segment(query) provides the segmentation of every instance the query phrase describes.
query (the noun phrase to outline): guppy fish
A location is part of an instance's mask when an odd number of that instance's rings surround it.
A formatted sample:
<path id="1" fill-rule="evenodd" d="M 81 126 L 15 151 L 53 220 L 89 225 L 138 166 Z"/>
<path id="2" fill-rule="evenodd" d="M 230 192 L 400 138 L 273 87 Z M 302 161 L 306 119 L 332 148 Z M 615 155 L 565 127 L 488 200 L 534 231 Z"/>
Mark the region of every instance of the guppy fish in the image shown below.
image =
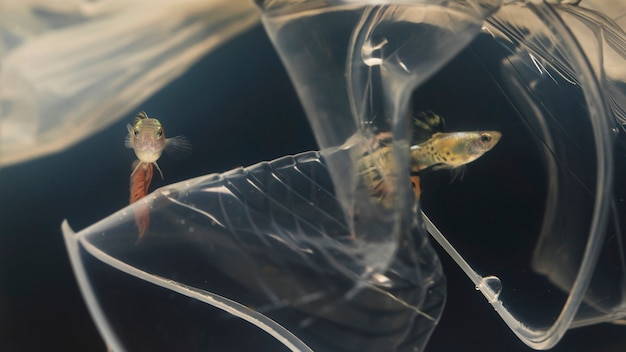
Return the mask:
<path id="1" fill-rule="evenodd" d="M 410 174 L 415 196 L 419 199 L 421 192 L 419 173 L 431 167 L 438 168 L 456 169 L 477 159 L 495 146 L 501 138 L 501 133 L 497 131 L 475 131 L 473 132 L 456 132 L 448 133 L 436 132 L 427 140 L 421 143 L 415 144 L 410 147 Z M 396 193 L 397 176 L 395 174 L 395 162 L 392 145 L 394 136 L 389 132 L 381 132 L 374 135 L 365 147 L 358 149 L 356 169 L 360 176 L 360 182 L 362 186 L 366 187 L 371 198 L 380 202 L 386 207 L 392 206 L 393 197 L 388 196 Z M 426 121 L 414 120 L 414 126 L 422 130 L 414 132 L 412 142 L 416 142 L 416 136 L 423 135 L 425 131 L 435 130 L 443 126 L 443 119 L 433 113 L 429 115 L 423 114 L 419 116 Z"/>
<path id="2" fill-rule="evenodd" d="M 436 133 L 426 142 L 416 145 L 410 147 L 411 161 L 411 177 L 418 177 L 419 171 L 432 167 L 439 169 L 455 169 L 472 162 L 480 157 L 493 148 L 499 141 L 502 135 L 497 131 L 477 131 L 475 132 L 466 132 Z M 414 190 L 418 199 L 420 192 L 419 178 L 412 180 L 414 183 Z"/>
<path id="3" fill-rule="evenodd" d="M 163 174 L 157 163 L 163 152 L 177 154 L 182 154 L 187 153 L 191 150 L 191 146 L 185 137 L 181 136 L 166 139 L 163 127 L 159 120 L 153 118 L 149 118 L 145 112 L 141 111 L 136 117 L 133 125 L 127 124 L 128 134 L 125 141 L 125 146 L 133 149 L 138 159 L 133 162 L 130 183 L 130 204 L 131 204 L 142 198 L 147 194 L 153 175 L 153 168 L 156 167 L 163 180 Z M 138 241 L 142 239 L 149 227 L 149 208 L 147 204 L 142 204 L 137 207 L 135 214 L 135 222 L 139 231 L 139 237 Z"/>

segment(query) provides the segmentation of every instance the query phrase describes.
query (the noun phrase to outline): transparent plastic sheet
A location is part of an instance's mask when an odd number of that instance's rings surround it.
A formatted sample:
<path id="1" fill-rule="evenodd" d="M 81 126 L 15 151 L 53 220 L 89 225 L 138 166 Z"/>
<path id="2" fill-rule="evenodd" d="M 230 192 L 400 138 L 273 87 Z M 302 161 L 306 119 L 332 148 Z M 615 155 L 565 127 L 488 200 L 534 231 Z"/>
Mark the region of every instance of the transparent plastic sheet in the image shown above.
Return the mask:
<path id="1" fill-rule="evenodd" d="M 587 0 L 581 2 L 576 6 L 568 5 L 556 6 L 555 10 L 575 37 L 588 60 L 596 75 L 601 81 L 603 92 L 606 96 L 608 106 L 611 112 L 621 125 L 626 124 L 626 68 L 624 64 L 626 57 L 626 2 L 611 2 Z"/>
<path id="2" fill-rule="evenodd" d="M 494 1 L 445 2 L 377 1 L 257 1 L 263 11 L 263 23 L 289 74 L 302 103 L 326 162 L 348 227 L 364 256 L 367 270 L 357 273 L 364 277 L 375 277 L 393 263 L 397 246 L 403 243 L 406 233 L 417 224 L 417 229 L 423 229 L 410 188 L 408 155 L 411 136 L 410 101 L 413 89 L 425 81 L 448 62 L 476 36 L 485 17 L 496 8 Z M 374 131 L 383 131 L 392 134 L 392 156 L 388 159 L 375 159 L 379 149 L 371 142 L 377 138 Z M 382 199 L 376 199 L 362 186 L 367 173 L 375 174 L 374 180 L 381 179 L 385 189 Z M 409 231 L 417 238 L 423 238 L 424 232 Z M 420 349 L 425 340 L 414 346 Z M 368 165 L 364 173 L 362 161 Z M 434 321 L 428 326 L 432 330 L 435 326 Z"/>
<path id="3" fill-rule="evenodd" d="M 405 235 L 386 271 L 366 277 L 355 274 L 365 270 L 368 260 L 350 234 L 324 160 L 318 152 L 309 152 L 218 175 L 209 175 L 161 188 L 139 202 L 150 205 L 151 229 L 141 243 L 136 244 L 137 234 L 133 214 L 139 204 L 134 204 L 74 235 L 66 222 L 63 229 L 72 264 L 91 313 L 107 343 L 113 350 L 200 350 L 210 348 L 220 350 L 369 351 L 422 349 L 441 311 L 445 290 L 445 283 L 439 262 L 426 237 L 414 231 Z M 245 335 L 246 339 L 232 339 L 233 331 L 220 333 L 224 326 Z M 185 301 L 184 296 L 206 303 L 212 310 Z M 257 332 L 235 322 L 240 318 L 259 328 Z M 157 285 L 170 291 L 162 295 Z"/>
<path id="4" fill-rule="evenodd" d="M 608 189 L 612 188 L 610 194 L 604 200 L 608 207 L 606 217 L 606 239 L 600 244 L 598 265 L 592 272 L 590 285 L 584 294 L 582 304 L 572 323 L 572 327 L 626 318 L 626 247 L 623 236 L 625 207 L 622 202 L 626 194 L 619 181 L 626 176 L 624 172 L 626 143 L 625 131 L 626 115 L 626 35 L 625 31 L 626 4 L 620 3 L 607 4 L 595 1 L 585 1 L 576 6 L 556 6 L 555 11 L 572 33 L 589 61 L 590 66 L 598 79 L 607 110 L 606 115 L 611 130 L 602 137 L 613 142 L 610 148 L 614 150 L 614 158 L 608 155 L 604 157 L 615 166 L 613 174 L 616 181 L 614 185 L 603 185 Z M 553 256 L 555 243 L 548 241 L 541 241 L 536 248 L 533 263 L 535 270 L 544 274 L 557 286 L 567 292 L 576 284 L 575 277 Z M 564 74 L 576 83 L 576 78 L 571 75 Z"/>
<path id="5" fill-rule="evenodd" d="M 27 1 L 1 0 L 0 5 L 0 166 L 16 163 L 61 150 L 105 128 L 127 114 L 139 104 L 178 76 L 205 54 L 258 22 L 259 11 L 250 0 L 184 0 L 180 1 L 114 0 L 93 1 L 77 0 L 54 2 L 33 0 Z"/>
<path id="6" fill-rule="evenodd" d="M 456 203 L 467 204 L 458 193 L 444 191 L 424 198 L 425 226 L 454 258 L 519 338 L 533 348 L 546 349 L 556 344 L 569 327 L 624 318 L 624 244 L 622 238 L 624 188 L 611 180 L 624 177 L 624 138 L 618 124 L 624 104 L 620 73 L 614 70 L 624 58 L 619 35 L 612 23 L 569 4 L 551 6 L 543 3 L 508 2 L 499 9 L 493 5 L 464 2 L 400 2 L 387 6 L 372 1 L 367 4 L 269 1 L 266 5 L 264 23 L 291 75 L 322 149 L 321 154 L 304 154 L 284 164 L 286 159 L 219 176 L 209 176 L 157 190 L 148 200 L 154 212 L 153 241 L 162 241 L 164 252 L 130 245 L 136 240 L 130 207 L 73 236 L 66 225 L 65 232 L 74 267 L 94 317 L 110 346 L 129 348 L 130 338 L 111 326 L 122 326 L 114 302 L 107 301 L 102 271 L 93 263 L 101 261 L 141 279 L 199 299 L 253 323 L 291 350 L 351 347 L 345 340 L 338 346 L 321 337 L 319 331 L 360 341 L 361 329 L 327 316 L 352 304 L 355 296 L 408 280 L 421 298 L 415 301 L 393 292 L 391 300 L 405 307 L 415 320 L 396 320 L 404 327 L 416 323 L 388 340 L 371 342 L 372 350 L 392 341 L 423 347 L 440 314 L 444 298 L 443 277 L 437 260 L 420 230 L 421 223 L 409 198 L 405 156 L 408 93 L 418 86 L 417 97 L 450 94 L 451 86 L 442 92 L 430 92 L 430 79 L 478 35 L 460 55 L 473 58 L 467 69 L 487 79 L 500 93 L 477 103 L 476 111 L 464 110 L 459 124 L 481 121 L 482 125 L 503 129 L 503 142 L 519 154 L 481 165 L 495 179 L 511 179 L 509 189 L 483 184 L 479 198 L 509 200 L 489 207 L 473 198 L 470 207 L 484 208 L 480 218 L 463 218 L 467 209 L 455 208 Z M 370 126 L 394 132 L 396 203 L 390 210 L 373 203 L 360 188 L 353 158 L 368 144 Z M 301 309 L 302 301 L 319 303 L 315 294 L 280 295 L 293 281 L 270 278 L 276 267 L 292 267 L 291 255 L 301 259 L 310 247 L 317 249 L 309 255 L 328 261 L 305 262 L 307 270 L 336 273 L 322 279 L 323 292 L 338 298 L 338 305 L 328 305 L 312 319 L 336 322 L 334 328 L 313 324 L 309 330 L 310 316 L 286 314 L 279 307 Z M 202 254 L 213 253 L 180 235 L 220 227 L 215 214 L 246 214 L 246 227 L 227 227 L 227 232 L 208 233 L 204 239 L 229 238 L 213 246 L 238 254 L 223 259 L 219 270 L 199 270 L 197 276 L 184 267 L 195 260 L 181 258 L 180 268 L 155 265 L 161 254 L 181 255 L 171 244 L 181 240 Z M 206 271 L 227 273 L 245 293 L 212 287 L 207 281 Z M 218 197 L 220 206 L 187 206 L 179 192 L 196 196 L 196 183 L 205 182 L 197 196 Z M 405 268 L 420 262 L 419 269 L 389 279 L 400 258 L 412 257 Z M 506 102 L 500 116 L 480 116 L 480 104 Z M 306 177 L 290 183 L 277 170 L 295 170 Z M 604 29 L 602 35 L 586 36 L 573 29 L 580 28 Z M 231 192 L 236 179 L 253 188 L 241 193 Z M 300 197 L 313 207 L 284 207 Z M 264 254 L 275 260 L 265 273 L 254 265 L 268 261 Z M 274 241 L 290 248 L 286 251 L 266 250 Z M 131 259 L 144 250 L 154 262 Z M 233 234 L 243 233 L 256 240 L 249 245 Z M 291 189 L 279 192 L 271 185 L 277 180 Z M 168 211 L 170 203 L 196 215 Z M 273 205 L 250 208 L 251 199 Z M 516 216 L 520 209 L 531 209 L 530 217 Z M 186 331 L 184 336 L 203 336 L 201 331 Z M 513 264 L 510 255 L 511 243 L 517 245 Z M 476 242 L 484 252 L 467 251 Z M 255 267 L 252 275 L 239 267 Z M 481 18 L 497 10 L 484 24 Z M 351 330 L 346 336 L 336 324 Z M 445 115 L 453 125 L 455 116 Z"/>
<path id="7" fill-rule="evenodd" d="M 470 3 L 446 7 L 435 5 L 376 7 L 358 5 L 340 6 L 323 15 L 307 15 L 281 28 L 274 22 L 270 36 L 286 35 L 282 43 L 328 44 L 304 49 L 325 61 L 306 60 L 302 65 L 313 64 L 306 70 L 295 71 L 308 77 L 292 76 L 298 89 L 306 85 L 315 96 L 300 95 L 310 109 L 312 99 L 319 99 L 308 115 L 322 147 L 321 151 L 286 158 L 218 176 L 207 176 L 158 190 L 144 200 L 74 235 L 66 224 L 63 228 L 77 276 L 99 329 L 113 349 L 169 349 L 166 342 L 148 338 L 143 328 L 132 337 L 124 337 L 123 326 L 134 325 L 153 327 L 164 325 L 138 313 L 132 319 L 147 320 L 148 324 L 133 324 L 114 308 L 120 303 L 111 301 L 105 291 L 114 289 L 97 267 L 99 262 L 153 283 L 198 299 L 252 323 L 292 350 L 422 350 L 441 314 L 445 297 L 445 281 L 438 261 L 419 222 L 406 170 L 408 166 L 408 103 L 412 88 L 429 77 L 471 41 L 491 7 Z M 386 204 L 364 191 L 357 165 L 373 134 L 372 126 L 394 134 L 392 165 L 372 165 L 382 173 L 387 171 L 390 203 Z M 147 202 L 150 209 L 151 229 L 137 246 L 132 213 Z M 204 313 L 203 319 L 232 319 L 225 315 Z M 199 339 L 203 332 L 190 330 L 181 334 Z M 411 43 L 424 41 L 426 50 L 415 51 Z M 316 42 L 298 36 L 321 33 Z M 389 45 L 384 53 L 375 49 L 380 44 Z M 341 27 L 329 32 L 325 26 L 330 24 Z M 181 256 L 180 261 L 163 259 Z M 171 309 L 161 305 L 160 311 Z"/>
<path id="8" fill-rule="evenodd" d="M 408 151 L 410 135 L 409 103 L 413 89 L 431 76 L 472 40 L 479 31 L 483 20 L 495 7 L 492 2 L 446 2 L 444 6 L 436 2 L 366 2 L 268 1 L 259 3 L 263 10 L 263 22 L 295 86 L 323 153 L 333 152 L 325 156 L 340 200 L 352 232 L 367 245 L 372 242 L 376 248 L 364 248 L 365 253 L 376 253 L 371 266 L 375 271 L 385 267 L 385 257 L 390 258 L 399 237 L 407 227 L 407 222 L 414 217 L 408 174 Z M 393 165 L 374 164 L 370 167 L 393 179 L 389 197 L 394 200 L 389 208 L 370 200 L 370 195 L 360 189 L 361 175 L 358 169 L 358 159 L 364 150 L 373 154 L 371 142 L 373 128 L 379 131 L 390 131 L 393 135 Z M 384 252 L 379 249 L 383 243 L 390 248 Z"/>
<path id="9" fill-rule="evenodd" d="M 492 213 L 491 219 L 456 217 L 456 224 L 446 221 L 453 208 L 446 192 L 440 192 L 438 200 L 424 199 L 424 209 L 433 221 L 427 220 L 429 231 L 453 257 L 519 338 L 534 349 L 546 349 L 555 345 L 568 328 L 623 318 L 626 314 L 626 288 L 623 231 L 623 187 L 612 182 L 624 178 L 624 136 L 620 127 L 626 102 L 624 98 L 624 33 L 605 16 L 568 4 L 552 6 L 533 2 L 508 2 L 486 21 L 482 34 L 461 56 L 467 70 L 477 72 L 488 79 L 476 82 L 476 86 L 492 86 L 494 93 L 487 100 L 504 102 L 500 122 L 504 144 L 509 143 L 509 157 L 502 159 L 496 171 L 501 179 L 511 181 L 498 188 L 486 186 L 480 197 L 499 200 L 497 209 L 485 203 Z M 481 236 L 467 237 L 472 228 L 480 229 Z"/>
<path id="10" fill-rule="evenodd" d="M 459 264 L 520 339 L 532 347 L 542 349 L 553 347 L 569 327 L 616 319 L 624 313 L 624 250 L 617 220 L 619 211 L 613 203 L 613 148 L 623 89 L 600 89 L 605 83 L 619 82 L 619 70 L 603 76 L 603 70 L 623 61 L 621 50 L 622 41 L 610 32 L 601 39 L 604 45 L 589 45 L 594 37 L 576 31 L 572 37 L 567 26 L 567 13 L 584 17 L 584 10 L 569 5 L 553 8 L 545 3 L 509 2 L 486 21 L 481 38 L 470 47 L 478 66 L 468 69 L 484 71 L 485 76 L 495 81 L 500 97 L 486 96 L 485 101 L 508 102 L 510 114 L 500 117 L 500 127 L 511 130 L 503 138 L 522 145 L 533 163 L 522 166 L 533 170 L 532 177 L 543 178 L 544 193 L 529 203 L 526 199 L 510 202 L 512 215 L 530 205 L 537 225 L 510 229 L 511 225 L 522 221 L 512 216 L 504 228 L 495 228 L 494 221 L 470 219 L 464 224 L 456 214 L 454 222 L 450 221 L 450 208 L 440 208 L 447 200 L 429 201 L 437 221 L 426 220 L 429 230 Z M 431 74 L 420 70 L 419 64 L 437 70 L 442 66 L 430 65 L 429 54 L 438 55 L 437 47 L 429 42 L 445 43 L 447 38 L 432 33 L 427 37 L 407 26 L 401 29 L 409 44 L 397 47 L 391 34 L 393 26 L 385 26 L 385 15 L 393 12 L 397 19 L 416 18 L 439 27 L 441 22 L 429 22 L 428 7 L 437 8 L 437 2 L 414 2 L 414 16 L 400 16 L 403 1 L 388 6 L 372 7 L 363 16 L 361 36 L 351 41 L 351 47 L 357 54 L 348 53 L 348 94 L 352 104 L 342 117 L 356 118 L 355 128 L 380 124 L 380 116 L 394 116 L 394 109 L 402 110 L 406 104 L 403 95 L 416 71 L 419 85 Z M 350 22 L 336 13 L 351 11 L 349 3 L 285 2 L 273 1 L 264 15 L 264 23 L 291 75 L 321 145 L 332 145 L 340 130 L 350 131 L 349 124 L 326 112 L 325 105 L 333 106 L 334 111 L 343 111 L 334 99 L 342 94 L 342 86 L 331 92 L 315 88 L 325 77 L 313 74 L 316 65 L 330 67 L 329 60 L 337 60 L 330 49 L 339 39 L 335 36 L 325 41 L 325 26 L 315 24 Z M 488 229 L 485 233 L 507 239 L 493 239 L 479 257 L 467 256 L 463 248 L 470 229 L 479 229 L 481 223 Z M 342 160 L 329 163 L 332 174 L 350 210 L 355 182 L 347 180 L 346 161 Z M 492 251 L 519 241 L 520 265 L 502 265 L 507 258 Z M 590 66 L 579 45 L 578 37 L 588 40 L 583 48 L 595 55 L 606 54 L 607 61 L 597 60 Z M 596 264 L 610 273 L 592 281 Z M 290 38 L 300 31 L 308 38 L 300 45 Z M 596 28 L 611 28 L 611 23 L 595 19 Z M 445 11 L 455 11 L 459 3 L 447 2 Z M 385 85 L 395 72 L 401 77 L 393 84 Z M 359 65 L 381 67 L 380 71 L 360 69 Z M 534 185 L 513 175 L 506 175 L 523 184 Z M 380 99 L 380 91 L 391 94 L 392 99 Z M 354 83 L 365 90 L 356 92 L 349 84 Z M 493 198 L 498 199 L 503 190 L 494 190 Z M 337 28 L 327 25 L 329 32 L 337 33 Z M 450 91 L 441 91 L 440 96 L 451 96 Z M 612 244 L 603 242 L 607 232 Z M 442 235 L 435 223 L 445 228 Z M 576 315 L 581 304 L 585 311 Z M 418 65 L 414 68 L 410 59 L 415 59 Z M 599 256 L 608 250 L 609 257 Z M 615 115 L 606 113 L 608 106 Z M 394 70 L 397 63 L 402 69 Z"/>

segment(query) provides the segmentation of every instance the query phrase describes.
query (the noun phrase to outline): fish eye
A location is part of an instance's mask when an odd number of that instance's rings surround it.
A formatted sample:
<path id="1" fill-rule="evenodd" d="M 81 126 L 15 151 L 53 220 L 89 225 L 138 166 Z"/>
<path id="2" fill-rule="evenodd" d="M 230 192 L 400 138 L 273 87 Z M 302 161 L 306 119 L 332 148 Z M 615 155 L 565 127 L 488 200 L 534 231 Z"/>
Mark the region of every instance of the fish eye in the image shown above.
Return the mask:
<path id="1" fill-rule="evenodd" d="M 161 137 L 163 133 L 163 129 L 161 128 L 160 127 L 157 131 L 158 138 L 159 137 Z"/>
<path id="2" fill-rule="evenodd" d="M 481 142 L 486 143 L 490 142 L 492 140 L 492 136 L 491 135 L 487 133 L 482 133 L 480 137 Z"/>
<path id="3" fill-rule="evenodd" d="M 139 130 L 140 129 L 136 128 L 134 130 L 134 134 L 137 138 L 139 135 Z"/>

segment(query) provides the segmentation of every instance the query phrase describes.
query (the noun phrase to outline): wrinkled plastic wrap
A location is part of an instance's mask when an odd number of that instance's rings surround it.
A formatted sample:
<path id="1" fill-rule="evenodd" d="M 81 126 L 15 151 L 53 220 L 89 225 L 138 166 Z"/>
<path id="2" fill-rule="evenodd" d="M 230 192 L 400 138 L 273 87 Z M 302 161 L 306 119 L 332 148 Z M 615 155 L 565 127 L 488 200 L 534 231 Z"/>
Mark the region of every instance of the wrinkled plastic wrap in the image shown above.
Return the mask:
<path id="1" fill-rule="evenodd" d="M 598 150 L 596 156 L 598 164 L 607 163 L 607 176 L 602 184 L 602 175 L 598 175 L 598 191 L 605 210 L 595 213 L 604 220 L 597 219 L 599 225 L 597 231 L 606 237 L 585 243 L 573 241 L 571 234 L 563 230 L 560 241 L 554 236 L 543 236 L 537 244 L 532 263 L 535 270 L 546 275 L 557 287 L 566 292 L 576 291 L 583 275 L 589 276 L 590 284 L 583 296 L 581 306 L 572 322 L 572 327 L 622 319 L 626 316 L 624 293 L 626 289 L 626 244 L 624 240 L 624 216 L 626 212 L 623 201 L 626 194 L 621 181 L 625 175 L 626 160 L 624 156 L 626 121 L 626 33 L 626 2 L 581 1 L 577 6 L 566 5 L 556 6 L 555 11 L 573 35 L 580 46 L 599 84 L 598 106 L 603 99 L 606 112 L 603 117 L 607 120 L 608 126 L 601 130 L 598 137 L 610 146 L 606 154 Z M 581 270 L 576 278 L 574 268 L 577 264 L 573 256 L 566 257 L 553 255 L 564 250 L 563 242 L 569 244 L 571 253 L 577 253 L 597 251 L 598 263 L 581 263 Z M 580 85 L 584 85 L 571 69 L 559 69 L 565 80 Z M 545 57 L 555 56 L 547 46 L 538 52 Z M 589 102 L 592 111 L 594 102 Z M 572 212 L 568 216 L 571 222 Z M 600 172 L 602 167 L 595 169 Z"/>
<path id="2" fill-rule="evenodd" d="M 374 351 L 415 349 L 425 343 L 441 311 L 445 292 L 445 282 L 439 262 L 426 237 L 415 232 L 404 234 L 396 254 L 384 272 L 367 275 L 375 254 L 363 239 L 351 235 L 337 199 L 324 159 L 315 151 L 217 175 L 208 175 L 162 188 L 133 205 L 74 235 L 65 223 L 64 232 L 74 269 L 93 316 L 110 347 L 116 350 L 197 350 L 204 346 L 216 346 L 215 338 L 221 341 L 223 350 L 255 350 L 256 338 L 232 339 L 236 331 L 252 335 L 244 330 L 229 331 L 223 342 L 209 327 L 232 323 L 233 319 L 241 318 L 277 340 L 264 340 L 261 350 L 283 350 Z M 139 244 L 133 214 L 142 203 L 150 204 L 152 228 Z M 161 296 L 156 285 L 198 300 L 225 312 L 206 311 L 196 305 L 181 305 L 178 298 L 169 295 Z M 127 283 L 98 267 L 98 261 L 135 278 L 156 286 L 152 288 L 132 289 L 139 283 Z M 197 318 L 203 321 L 182 332 L 177 326 L 189 324 Z M 174 339 L 155 339 L 159 331 L 167 331 Z M 141 309 L 158 311 L 157 318 Z M 171 311 L 178 313 L 170 319 Z"/>
<path id="3" fill-rule="evenodd" d="M 512 181 L 498 192 L 481 194 L 487 199 L 501 199 L 493 221 L 474 220 L 467 223 L 457 217 L 458 227 L 445 223 L 445 216 L 450 210 L 437 205 L 432 212 L 432 221 L 442 227 L 442 235 L 434 226 L 429 229 L 459 264 L 519 338 L 533 348 L 546 349 L 555 345 L 568 328 L 618 319 L 626 315 L 623 292 L 626 287 L 623 232 L 625 208 L 621 204 L 625 193 L 619 181 L 624 178 L 624 136 L 623 131 L 626 57 L 624 32 L 606 15 L 566 2 L 553 5 L 509 1 L 485 22 L 482 36 L 469 47 L 468 54 L 476 63 L 467 69 L 480 71 L 496 84 L 498 95 L 492 95 L 485 101 L 499 101 L 510 107 L 504 129 L 508 127 L 510 133 L 503 132 L 503 141 L 517 145 L 501 163 L 500 177 Z M 480 245 L 486 249 L 465 254 L 465 249 L 479 243 L 464 234 L 472 223 L 486 232 Z M 613 16 L 619 19 L 625 12 L 623 6 L 613 6 L 613 12 Z M 514 253 L 514 262 L 507 264 L 510 252 Z"/>
<path id="4" fill-rule="evenodd" d="M 108 344 L 116 350 L 170 350 L 184 342 L 191 349 L 219 345 L 236 351 L 273 343 L 273 350 L 422 350 L 438 320 L 445 298 L 445 282 L 439 263 L 425 235 L 424 226 L 455 260 L 515 334 L 532 348 L 546 349 L 555 345 L 570 327 L 624 318 L 625 265 L 623 236 L 626 190 L 616 181 L 624 178 L 624 41 L 619 16 L 608 17 L 568 2 L 478 1 L 359 2 L 259 1 L 265 26 L 297 89 L 321 150 L 163 187 L 139 202 L 74 235 L 65 223 L 64 232 L 72 263 L 91 312 Z M 502 131 L 501 152 L 472 166 L 464 181 L 440 187 L 422 197 L 423 213 L 413 197 L 407 172 L 411 105 L 447 111 L 446 126 Z M 376 130 L 392 134 L 391 157 L 366 164 L 387 181 L 389 202 L 381 202 L 364 188 L 361 158 L 375 155 Z M 145 239 L 138 243 L 133 218 L 137 206 L 149 206 L 151 223 Z M 484 91 L 486 95 L 469 105 L 456 107 L 455 94 L 469 94 L 461 89 Z M 220 339 L 220 325 L 256 337 L 249 342 Z M 435 84 L 445 70 L 458 70 L 459 84 Z M 484 106 L 498 104 L 498 113 L 486 114 Z M 138 305 L 162 315 L 156 318 L 137 309 Z M 232 328 L 233 321 L 246 323 Z"/>
<path id="5" fill-rule="evenodd" d="M 61 150 L 92 135 L 110 125 L 136 108 L 139 104 L 183 73 L 204 55 L 258 22 L 260 12 L 249 0 L 187 0 L 179 1 L 109 0 L 99 1 L 71 0 L 58 2 L 2 0 L 0 4 L 0 166 L 20 162 Z"/>
<path id="6" fill-rule="evenodd" d="M 445 115 L 449 125 L 484 126 L 503 131 L 502 148 L 509 148 L 509 153 L 483 175 L 511 182 L 481 184 L 480 200 L 506 199 L 496 205 L 444 191 L 424 200 L 424 210 L 434 221 L 425 220 L 431 233 L 453 257 L 517 336 L 532 348 L 547 349 L 555 345 L 569 327 L 613 320 L 624 315 L 623 298 L 626 271 L 620 219 L 625 210 L 616 205 L 621 195 L 612 180 L 620 178 L 623 160 L 613 155 L 620 144 L 624 102 L 624 35 L 609 18 L 567 2 L 552 5 L 532 2 L 396 2 L 386 6 L 375 6 L 382 2 L 362 2 L 370 7 L 341 3 L 265 1 L 263 22 L 290 74 L 321 146 L 336 146 L 355 132 L 365 134 L 370 126 L 393 131 L 400 152 L 406 120 L 407 93 L 417 86 L 414 106 L 433 106 L 438 99 L 445 101 L 435 112 L 455 104 L 454 91 L 454 81 L 434 92 L 430 81 L 457 53 L 466 72 L 458 69 L 462 84 L 485 93 L 475 104 Z M 373 210 L 358 192 L 358 178 L 350 159 L 327 160 L 344 209 L 359 209 L 377 224 L 395 221 L 382 211 Z M 347 42 L 345 82 L 341 70 L 342 54 L 335 45 Z M 500 105 L 498 116 L 485 116 L 482 105 Z M 472 218 L 463 216 L 469 212 L 457 204 L 485 210 Z M 358 30 L 351 37 L 339 34 L 353 23 Z M 395 154 L 396 170 L 402 170 L 402 153 Z M 515 252 L 515 263 L 508 263 L 510 251 Z M 598 277 L 596 267 L 610 270 Z M 398 185 L 406 184 L 398 171 Z M 396 215 L 405 209 L 400 200 Z M 470 46 L 458 53 L 472 39 Z"/>

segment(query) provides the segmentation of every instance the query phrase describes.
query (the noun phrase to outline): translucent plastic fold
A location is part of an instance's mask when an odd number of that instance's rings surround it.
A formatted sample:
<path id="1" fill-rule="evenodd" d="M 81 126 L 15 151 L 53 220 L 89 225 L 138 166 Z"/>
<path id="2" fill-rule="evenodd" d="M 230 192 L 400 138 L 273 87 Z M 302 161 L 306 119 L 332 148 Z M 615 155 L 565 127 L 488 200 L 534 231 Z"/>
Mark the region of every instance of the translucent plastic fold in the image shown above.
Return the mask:
<path id="1" fill-rule="evenodd" d="M 217 175 L 209 175 L 159 189 L 139 202 L 75 234 L 64 224 L 64 233 L 72 263 L 90 310 L 102 334 L 114 350 L 230 349 L 247 350 L 266 345 L 271 350 L 343 350 L 347 351 L 422 350 L 439 319 L 445 299 L 445 279 L 425 230 L 451 255 L 517 337 L 533 349 L 549 349 L 571 328 L 626 317 L 626 250 L 623 237 L 626 226 L 626 188 L 621 181 L 626 177 L 626 50 L 622 16 L 608 16 L 568 1 L 352 1 L 258 0 L 265 27 L 292 80 L 321 149 Z M 424 192 L 415 199 L 409 172 L 413 116 L 428 109 L 442 115 L 448 131 L 485 130 L 501 131 L 502 139 L 494 150 L 466 168 L 463 178 L 434 168 L 418 174 Z M 139 243 L 133 219 L 138 206 L 150 207 L 150 230 Z M 227 329 L 254 337 L 245 341 L 222 338 Z"/>
<path id="2" fill-rule="evenodd" d="M 432 216 L 428 229 L 460 265 L 512 330 L 528 345 L 537 349 L 548 349 L 557 343 L 568 328 L 626 317 L 626 274 L 623 218 L 626 211 L 618 200 L 623 198 L 623 187 L 613 182 L 624 177 L 623 111 L 626 106 L 624 81 L 625 35 L 610 19 L 587 9 L 566 4 L 553 6 L 530 2 L 509 2 L 487 20 L 482 34 L 461 57 L 468 62 L 467 69 L 483 72 L 494 87 L 495 96 L 485 97 L 485 101 L 500 101 L 509 115 L 502 121 L 503 135 L 519 147 L 511 146 L 509 158 L 502 158 L 502 176 L 512 180 L 498 192 L 482 194 L 488 199 L 499 199 L 499 220 L 487 221 L 473 219 L 474 226 L 485 229 L 484 250 L 464 253 L 478 243 L 464 234 L 470 223 L 452 226 L 444 221 L 449 211 L 433 202 L 433 210 L 424 204 L 425 212 Z M 511 262 L 499 253 L 500 248 L 515 253 Z M 525 195 L 517 190 L 526 188 Z"/>
<path id="3" fill-rule="evenodd" d="M 107 342 L 115 351 L 134 350 L 165 351 L 175 349 L 194 350 L 216 346 L 214 332 L 204 329 L 242 319 L 275 339 L 263 338 L 262 350 L 317 350 L 374 351 L 422 348 L 436 323 L 443 306 L 445 283 L 439 262 L 425 237 L 407 233 L 385 272 L 369 276 L 359 274 L 367 271 L 373 254 L 361 239 L 352 236 L 345 221 L 324 161 L 317 152 L 310 152 L 217 175 L 209 175 L 161 188 L 140 201 L 149 204 L 151 211 L 151 229 L 139 244 L 133 215 L 140 204 L 132 205 L 76 234 L 64 223 L 63 229 L 73 267 L 91 313 Z M 256 350 L 254 337 L 244 339 L 235 339 L 221 346 L 225 350 Z M 192 304 L 179 304 L 185 296 L 217 309 L 207 310 Z M 179 324 L 187 324 L 197 318 L 204 322 L 185 331 L 175 328 Z M 157 336 L 160 329 L 173 335 L 171 341 Z M 160 298 L 158 286 L 175 292 Z M 158 310 L 157 318 L 141 309 Z M 171 310 L 177 312 L 177 317 L 166 320 Z"/>
<path id="4" fill-rule="evenodd" d="M 112 0 L 96 1 L 74 0 L 58 2 L 2 0 L 0 4 L 0 166 L 11 164 L 61 150 L 98 132 L 127 114 L 139 104 L 183 73 L 194 63 L 210 51 L 258 22 L 259 12 L 251 1 L 240 0 L 126 1 Z"/>
<path id="5" fill-rule="evenodd" d="M 535 349 L 546 349 L 555 346 L 568 328 L 624 316 L 624 252 L 618 208 L 613 180 L 623 160 L 615 158 L 616 137 L 623 138 L 619 127 L 623 114 L 623 34 L 609 19 L 564 1 L 556 5 L 532 1 L 484 2 L 391 1 L 261 1 L 264 24 L 295 85 L 320 145 L 327 148 L 341 143 L 356 131 L 366 136 L 370 128 L 392 132 L 396 141 L 393 165 L 385 167 L 397 178 L 398 194 L 402 196 L 406 155 L 402 154 L 410 114 L 425 108 L 444 114 L 447 125 L 472 129 L 487 128 L 502 131 L 502 149 L 509 153 L 497 162 L 482 162 L 482 174 L 493 182 L 464 181 L 467 189 L 480 189 L 480 199 L 462 198 L 459 187 L 443 187 L 423 198 L 424 211 L 430 218 L 428 229 L 465 271 L 519 339 Z M 349 217 L 353 209 L 377 224 L 387 222 L 390 230 L 407 207 L 399 198 L 392 216 L 362 200 L 358 187 L 358 169 L 351 168 L 352 159 L 327 160 L 340 201 Z M 615 268 L 610 275 L 596 276 L 598 267 Z M 464 95 L 476 96 L 471 104 L 465 101 Z M 509 262 L 511 252 L 516 253 L 515 262 Z M 478 211 L 457 207 L 461 203 Z M 608 247 L 605 238 L 617 244 Z"/>

